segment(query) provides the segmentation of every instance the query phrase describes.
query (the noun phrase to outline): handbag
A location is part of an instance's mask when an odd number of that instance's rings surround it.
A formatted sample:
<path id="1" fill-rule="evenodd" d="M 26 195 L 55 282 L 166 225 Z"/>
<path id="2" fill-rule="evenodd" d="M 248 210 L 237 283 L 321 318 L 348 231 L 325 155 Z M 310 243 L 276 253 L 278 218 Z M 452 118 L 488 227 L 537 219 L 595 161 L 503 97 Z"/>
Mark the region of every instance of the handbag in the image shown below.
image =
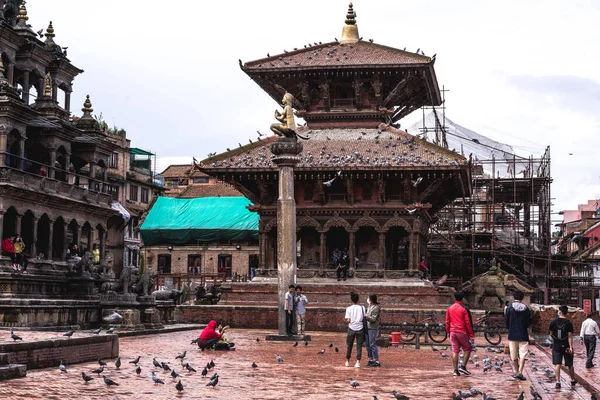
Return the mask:
<path id="1" fill-rule="evenodd" d="M 364 334 L 367 335 L 368 333 L 368 322 L 366 318 L 365 317 L 365 311 L 364 306 L 362 307 L 363 313 L 363 318 L 362 323 L 363 321 L 363 329 L 362 329 Z"/>

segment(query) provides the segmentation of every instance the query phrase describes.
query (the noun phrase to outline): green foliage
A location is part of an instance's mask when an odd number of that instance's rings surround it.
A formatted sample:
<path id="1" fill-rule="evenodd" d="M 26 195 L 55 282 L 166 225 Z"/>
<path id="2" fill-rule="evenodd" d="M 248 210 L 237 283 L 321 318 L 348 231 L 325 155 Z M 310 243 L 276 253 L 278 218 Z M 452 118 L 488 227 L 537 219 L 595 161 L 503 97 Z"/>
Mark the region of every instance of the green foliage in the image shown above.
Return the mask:
<path id="1" fill-rule="evenodd" d="M 119 126 L 114 125 L 111 127 L 109 127 L 107 122 L 104 120 L 102 112 L 98 115 L 94 115 L 94 117 L 99 124 L 102 131 L 106 131 L 108 134 L 113 135 L 123 135 L 127 132 L 123 129 L 118 127 Z"/>

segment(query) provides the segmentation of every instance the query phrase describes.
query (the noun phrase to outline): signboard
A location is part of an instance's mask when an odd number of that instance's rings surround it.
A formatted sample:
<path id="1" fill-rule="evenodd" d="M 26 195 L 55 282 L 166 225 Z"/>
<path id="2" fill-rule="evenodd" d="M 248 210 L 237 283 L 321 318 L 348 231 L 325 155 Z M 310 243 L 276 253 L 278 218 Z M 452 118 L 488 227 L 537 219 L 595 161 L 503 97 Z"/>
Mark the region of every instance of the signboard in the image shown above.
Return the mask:
<path id="1" fill-rule="evenodd" d="M 583 302 L 583 308 L 586 315 L 590 313 L 591 311 L 591 300 L 589 299 L 584 299 Z"/>

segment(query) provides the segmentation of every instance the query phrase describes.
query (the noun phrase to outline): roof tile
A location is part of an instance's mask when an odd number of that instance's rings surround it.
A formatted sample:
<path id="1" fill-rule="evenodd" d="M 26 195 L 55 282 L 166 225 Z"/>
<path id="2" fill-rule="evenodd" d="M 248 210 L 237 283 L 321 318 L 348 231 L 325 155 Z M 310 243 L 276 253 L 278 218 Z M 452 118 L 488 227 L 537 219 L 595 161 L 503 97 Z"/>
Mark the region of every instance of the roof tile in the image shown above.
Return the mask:
<path id="1" fill-rule="evenodd" d="M 227 197 L 244 196 L 229 184 L 218 182 L 213 184 L 190 185 L 176 197 L 183 198 L 192 198 L 215 197 Z"/>

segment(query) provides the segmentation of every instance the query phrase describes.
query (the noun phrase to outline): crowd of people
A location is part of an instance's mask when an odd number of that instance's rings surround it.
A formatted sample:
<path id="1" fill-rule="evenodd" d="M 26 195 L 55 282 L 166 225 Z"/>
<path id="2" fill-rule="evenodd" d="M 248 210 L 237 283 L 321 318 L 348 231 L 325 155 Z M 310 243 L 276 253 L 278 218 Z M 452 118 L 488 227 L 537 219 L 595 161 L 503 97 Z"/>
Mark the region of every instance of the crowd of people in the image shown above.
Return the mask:
<path id="1" fill-rule="evenodd" d="M 28 261 L 24 253 L 25 249 L 25 245 L 21 237 L 17 233 L 17 235 L 8 237 L 3 240 L 1 245 L 2 255 L 10 257 L 11 261 L 11 266 L 12 270 L 22 272 L 23 274 L 27 274 L 27 267 Z"/>

